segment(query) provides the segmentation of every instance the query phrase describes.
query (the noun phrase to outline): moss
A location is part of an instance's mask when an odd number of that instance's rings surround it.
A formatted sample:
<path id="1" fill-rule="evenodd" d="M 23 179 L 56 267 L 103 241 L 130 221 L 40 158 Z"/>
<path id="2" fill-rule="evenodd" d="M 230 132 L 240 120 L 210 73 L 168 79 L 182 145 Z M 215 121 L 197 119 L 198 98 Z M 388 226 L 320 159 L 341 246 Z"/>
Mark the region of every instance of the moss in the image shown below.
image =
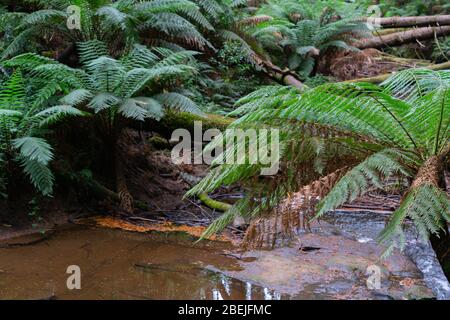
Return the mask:
<path id="1" fill-rule="evenodd" d="M 159 135 L 154 135 L 148 139 L 148 141 L 155 149 L 159 150 L 170 149 L 170 143 L 164 138 Z"/>
<path id="2" fill-rule="evenodd" d="M 190 113 L 182 112 L 169 111 L 159 122 L 152 123 L 151 129 L 159 133 L 165 137 L 169 139 L 173 131 L 179 128 L 188 129 L 192 134 L 194 130 L 194 121 L 201 121 L 203 131 L 214 128 L 224 131 L 235 119 L 226 117 L 220 115 L 212 114 L 206 114 L 204 117 Z"/>

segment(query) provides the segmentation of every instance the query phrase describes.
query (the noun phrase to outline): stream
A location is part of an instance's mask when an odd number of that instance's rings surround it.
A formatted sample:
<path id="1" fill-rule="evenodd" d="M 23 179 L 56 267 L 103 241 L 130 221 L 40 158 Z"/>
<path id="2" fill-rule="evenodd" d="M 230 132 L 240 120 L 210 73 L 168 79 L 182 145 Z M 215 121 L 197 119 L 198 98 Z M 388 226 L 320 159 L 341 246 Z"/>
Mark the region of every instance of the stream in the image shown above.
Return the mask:
<path id="1" fill-rule="evenodd" d="M 227 242 L 205 241 L 194 244 L 195 238 L 179 232 L 162 233 L 158 232 L 140 233 L 90 226 L 73 225 L 56 230 L 49 238 L 29 245 L 22 244 L 30 240 L 20 236 L 0 248 L 0 299 L 239 299 L 244 300 L 299 299 L 425 299 L 436 298 L 445 293 L 447 282 L 435 282 L 441 271 L 431 268 L 433 257 L 425 261 L 426 268 L 435 271 L 424 274 L 408 254 L 395 253 L 385 261 L 378 260 L 382 250 L 373 239 L 383 224 L 383 217 L 368 213 L 362 215 L 348 212 L 331 215 L 312 228 L 312 232 L 301 233 L 297 241 L 290 246 L 269 251 L 253 251 L 240 253 Z M 66 270 L 72 264 L 81 268 L 81 290 L 68 290 L 66 283 L 68 276 Z M 380 276 L 380 287 L 368 288 L 367 280 L 374 265 Z M 423 252 L 418 252 L 417 256 L 424 257 Z"/>
<path id="2" fill-rule="evenodd" d="M 192 240 L 180 234 L 143 234 L 107 229 L 101 229 L 79 226 L 58 231 L 46 241 L 27 246 L 17 246 L 0 249 L 0 299 L 47 299 L 51 298 L 62 299 L 279 299 L 290 298 L 268 289 L 228 277 L 221 273 L 212 271 L 212 267 L 227 270 L 239 270 L 236 259 L 221 255 L 226 248 L 226 244 L 215 242 L 204 242 L 193 246 Z M 78 265 L 81 270 L 81 290 L 68 290 L 66 284 L 67 277 L 66 270 L 69 265 Z"/>

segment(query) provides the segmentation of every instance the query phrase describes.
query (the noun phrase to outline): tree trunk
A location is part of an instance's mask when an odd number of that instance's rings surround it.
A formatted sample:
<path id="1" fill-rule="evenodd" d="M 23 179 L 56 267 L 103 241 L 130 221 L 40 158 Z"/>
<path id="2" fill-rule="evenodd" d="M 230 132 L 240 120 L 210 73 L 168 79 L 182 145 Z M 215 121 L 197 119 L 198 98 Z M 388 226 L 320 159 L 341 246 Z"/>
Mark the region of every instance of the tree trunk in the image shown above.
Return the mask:
<path id="1" fill-rule="evenodd" d="M 123 161 L 121 157 L 119 147 L 117 143 L 113 146 L 114 154 L 114 162 L 116 181 L 116 188 L 119 198 L 119 205 L 120 209 L 124 211 L 125 213 L 130 214 L 133 212 L 133 204 L 134 200 L 128 189 L 126 181 L 125 173 L 123 165 Z M 118 136 L 120 137 L 121 132 Z"/>
<path id="2" fill-rule="evenodd" d="M 433 248 L 436 253 L 436 255 L 442 266 L 444 273 L 450 282 L 450 235 L 446 221 L 442 221 L 444 228 L 439 231 L 439 234 L 432 234 L 430 237 L 430 241 Z M 441 153 L 438 157 L 439 165 L 439 171 L 438 186 L 447 193 L 447 189 L 444 172 L 446 164 L 446 160 L 449 155 L 450 151 L 450 142 L 446 147 Z"/>
<path id="3" fill-rule="evenodd" d="M 366 18 L 362 20 L 370 23 L 378 24 L 384 28 L 391 28 L 414 27 L 439 26 L 446 26 L 450 25 L 450 15 L 438 15 L 434 16 L 417 16 L 403 17 L 395 16 L 397 17 L 375 18 Z"/>
<path id="4" fill-rule="evenodd" d="M 429 27 L 419 28 L 402 32 L 395 33 L 383 36 L 373 37 L 359 40 L 353 45 L 360 49 L 374 48 L 378 49 L 389 46 L 397 46 L 413 42 L 417 40 L 425 40 L 434 38 L 436 36 L 443 36 L 450 35 L 450 26 L 445 26 L 441 27 Z"/>

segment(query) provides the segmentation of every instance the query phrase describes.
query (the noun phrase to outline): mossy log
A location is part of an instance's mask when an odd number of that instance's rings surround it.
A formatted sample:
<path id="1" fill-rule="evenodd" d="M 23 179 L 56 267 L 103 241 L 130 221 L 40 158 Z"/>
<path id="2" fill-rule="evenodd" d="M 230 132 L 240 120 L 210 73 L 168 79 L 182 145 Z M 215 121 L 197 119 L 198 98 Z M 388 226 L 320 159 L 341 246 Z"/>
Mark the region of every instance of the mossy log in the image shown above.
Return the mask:
<path id="1" fill-rule="evenodd" d="M 164 117 L 159 121 L 147 121 L 144 128 L 158 133 L 168 139 L 171 137 L 173 131 L 180 128 L 185 129 L 193 133 L 194 129 L 194 122 L 198 121 L 202 123 L 202 129 L 205 130 L 215 128 L 223 131 L 236 119 L 229 117 L 227 117 L 215 114 L 206 114 L 203 116 L 185 112 L 172 111 L 168 111 Z"/>

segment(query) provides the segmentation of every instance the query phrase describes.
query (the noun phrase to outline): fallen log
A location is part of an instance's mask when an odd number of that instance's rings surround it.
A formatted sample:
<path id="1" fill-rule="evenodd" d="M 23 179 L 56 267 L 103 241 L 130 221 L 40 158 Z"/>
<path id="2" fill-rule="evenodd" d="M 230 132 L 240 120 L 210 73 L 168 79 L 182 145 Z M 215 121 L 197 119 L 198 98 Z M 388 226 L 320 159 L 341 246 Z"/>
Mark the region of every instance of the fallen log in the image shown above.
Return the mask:
<path id="1" fill-rule="evenodd" d="M 400 17 L 400 16 L 380 18 L 370 18 L 372 17 L 362 19 L 362 20 L 373 24 L 377 24 L 384 28 L 391 28 L 414 27 L 439 26 L 445 26 L 450 25 L 450 15 L 437 15 L 433 16 L 420 16 Z"/>
<path id="2" fill-rule="evenodd" d="M 376 84 L 381 83 L 387 79 L 393 74 L 391 73 L 386 73 L 388 74 L 384 74 L 372 77 L 365 78 L 361 78 L 344 81 L 342 82 L 346 83 L 365 82 Z M 450 62 L 446 62 L 444 63 L 431 65 L 423 68 L 436 71 L 439 70 L 450 69 Z"/>
<path id="3" fill-rule="evenodd" d="M 407 28 L 388 28 L 386 29 L 381 29 L 375 30 L 372 32 L 373 36 L 382 36 L 391 34 L 401 32 L 407 31 L 409 29 Z"/>
<path id="4" fill-rule="evenodd" d="M 385 47 L 393 46 L 397 46 L 413 42 L 417 40 L 425 40 L 443 36 L 450 35 L 450 26 L 443 26 L 441 27 L 426 27 L 409 30 L 403 32 L 399 32 L 386 35 L 362 39 L 353 44 L 356 48 L 363 49 L 372 48 L 379 49 Z"/>
<path id="5" fill-rule="evenodd" d="M 260 63 L 261 66 L 269 76 L 273 78 L 278 81 L 290 86 L 292 86 L 302 91 L 307 88 L 298 78 L 296 74 L 289 70 L 284 70 L 274 65 L 269 61 L 265 60 L 261 60 Z"/>

